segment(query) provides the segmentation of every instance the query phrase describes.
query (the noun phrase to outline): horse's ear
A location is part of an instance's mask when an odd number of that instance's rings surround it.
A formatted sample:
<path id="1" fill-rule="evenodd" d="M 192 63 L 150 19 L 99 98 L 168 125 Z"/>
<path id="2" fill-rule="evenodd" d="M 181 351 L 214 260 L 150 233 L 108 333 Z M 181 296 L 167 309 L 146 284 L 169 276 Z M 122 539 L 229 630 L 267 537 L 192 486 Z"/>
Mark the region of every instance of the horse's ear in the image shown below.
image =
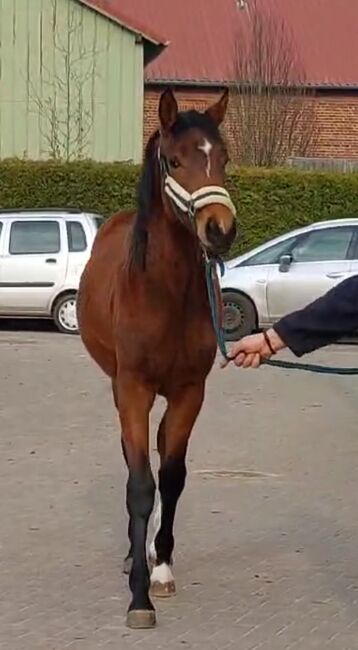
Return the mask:
<path id="1" fill-rule="evenodd" d="M 217 126 L 220 126 L 224 119 L 227 110 L 229 98 L 229 92 L 228 88 L 226 88 L 220 100 L 213 105 L 207 109 L 206 114 L 210 116 Z"/>
<path id="2" fill-rule="evenodd" d="M 177 118 L 178 112 L 178 105 L 172 90 L 168 87 L 162 94 L 160 98 L 159 109 L 159 116 L 162 129 L 165 132 L 169 131 L 175 122 Z"/>

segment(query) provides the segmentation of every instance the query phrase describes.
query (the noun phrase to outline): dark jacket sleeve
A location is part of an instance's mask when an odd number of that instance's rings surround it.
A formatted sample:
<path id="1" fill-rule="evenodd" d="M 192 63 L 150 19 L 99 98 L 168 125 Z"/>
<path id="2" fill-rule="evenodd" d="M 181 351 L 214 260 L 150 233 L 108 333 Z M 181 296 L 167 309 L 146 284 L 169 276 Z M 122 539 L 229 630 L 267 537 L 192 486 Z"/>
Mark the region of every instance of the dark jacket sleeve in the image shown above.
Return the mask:
<path id="1" fill-rule="evenodd" d="M 301 310 L 292 313 L 284 317 L 273 326 L 275 330 L 286 345 L 298 357 L 330 344 L 336 341 L 343 336 L 354 334 L 358 329 L 358 275 L 347 279 Z"/>

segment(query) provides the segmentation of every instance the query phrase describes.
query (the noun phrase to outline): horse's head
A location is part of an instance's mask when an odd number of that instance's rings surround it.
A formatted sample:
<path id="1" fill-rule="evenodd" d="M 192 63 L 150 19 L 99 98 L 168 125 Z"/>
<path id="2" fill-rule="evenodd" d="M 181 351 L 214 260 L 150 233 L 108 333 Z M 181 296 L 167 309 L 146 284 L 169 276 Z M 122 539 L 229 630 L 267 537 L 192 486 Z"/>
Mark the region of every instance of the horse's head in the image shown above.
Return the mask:
<path id="1" fill-rule="evenodd" d="M 235 237 L 236 231 L 235 215 L 236 211 L 228 193 L 224 187 L 225 167 L 228 161 L 227 151 L 219 131 L 219 127 L 225 116 L 228 103 L 228 90 L 224 93 L 219 101 L 202 113 L 193 110 L 179 114 L 177 102 L 171 90 L 166 90 L 161 96 L 159 108 L 160 132 L 158 153 L 161 171 L 164 200 L 170 208 L 172 212 L 190 227 L 194 228 L 201 243 L 210 254 L 219 255 L 228 251 Z"/>

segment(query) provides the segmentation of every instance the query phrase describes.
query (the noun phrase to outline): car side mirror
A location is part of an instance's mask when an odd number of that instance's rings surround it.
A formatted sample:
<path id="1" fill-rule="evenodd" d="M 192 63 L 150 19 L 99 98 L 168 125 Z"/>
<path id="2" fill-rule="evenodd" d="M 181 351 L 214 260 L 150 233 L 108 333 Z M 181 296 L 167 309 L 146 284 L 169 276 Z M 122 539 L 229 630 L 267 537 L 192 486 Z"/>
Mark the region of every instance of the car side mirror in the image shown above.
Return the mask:
<path id="1" fill-rule="evenodd" d="M 287 273 L 289 270 L 293 260 L 292 255 L 288 254 L 287 254 L 280 256 L 279 267 L 279 271 L 282 273 Z"/>

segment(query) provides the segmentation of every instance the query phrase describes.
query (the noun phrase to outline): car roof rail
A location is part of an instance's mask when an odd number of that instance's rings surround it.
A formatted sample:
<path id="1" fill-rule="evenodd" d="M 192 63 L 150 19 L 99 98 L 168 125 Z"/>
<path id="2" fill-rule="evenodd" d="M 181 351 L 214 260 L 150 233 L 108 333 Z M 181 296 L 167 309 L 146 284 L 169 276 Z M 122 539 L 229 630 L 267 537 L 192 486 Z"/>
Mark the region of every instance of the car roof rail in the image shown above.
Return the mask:
<path id="1" fill-rule="evenodd" d="M 59 212 L 71 214 L 82 214 L 84 211 L 78 208 L 66 207 L 67 208 L 61 207 L 57 208 L 53 207 L 45 208 L 47 207 L 41 207 L 39 208 L 0 208 L 0 214 L 29 213 L 59 213 Z"/>

